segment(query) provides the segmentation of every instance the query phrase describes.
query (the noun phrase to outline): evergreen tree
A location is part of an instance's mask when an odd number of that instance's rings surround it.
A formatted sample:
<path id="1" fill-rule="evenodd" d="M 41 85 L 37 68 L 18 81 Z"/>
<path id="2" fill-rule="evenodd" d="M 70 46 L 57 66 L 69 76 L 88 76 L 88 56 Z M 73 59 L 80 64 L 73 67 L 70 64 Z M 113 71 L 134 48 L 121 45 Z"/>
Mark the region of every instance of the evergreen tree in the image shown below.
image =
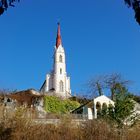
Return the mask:
<path id="1" fill-rule="evenodd" d="M 134 103 L 133 98 L 130 97 L 130 94 L 127 89 L 123 89 L 120 93 L 116 94 L 115 103 L 115 104 L 114 108 L 109 108 L 108 111 L 108 117 L 110 118 L 118 124 L 118 127 L 123 127 L 123 126 L 128 118 L 131 118 L 131 115 L 135 112 L 133 111 L 134 109 Z M 131 121 L 133 122 L 133 120 L 128 120 Z"/>

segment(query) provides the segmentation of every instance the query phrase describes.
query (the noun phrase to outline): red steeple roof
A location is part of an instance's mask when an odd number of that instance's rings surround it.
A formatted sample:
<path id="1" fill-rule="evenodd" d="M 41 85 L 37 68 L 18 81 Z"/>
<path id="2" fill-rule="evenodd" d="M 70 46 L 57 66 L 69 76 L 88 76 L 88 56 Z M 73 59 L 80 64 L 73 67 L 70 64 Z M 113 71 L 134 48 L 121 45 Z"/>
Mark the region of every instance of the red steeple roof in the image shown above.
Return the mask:
<path id="1" fill-rule="evenodd" d="M 56 48 L 58 48 L 60 44 L 62 44 L 60 31 L 60 23 L 58 23 L 57 35 L 56 42 Z"/>

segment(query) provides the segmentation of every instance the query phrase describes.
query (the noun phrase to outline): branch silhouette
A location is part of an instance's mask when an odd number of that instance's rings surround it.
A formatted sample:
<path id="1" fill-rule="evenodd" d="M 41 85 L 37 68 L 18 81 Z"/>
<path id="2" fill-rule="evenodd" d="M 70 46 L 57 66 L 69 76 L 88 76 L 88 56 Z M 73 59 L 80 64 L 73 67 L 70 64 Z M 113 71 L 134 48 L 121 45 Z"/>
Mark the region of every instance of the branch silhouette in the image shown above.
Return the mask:
<path id="1" fill-rule="evenodd" d="M 0 14 L 1 16 L 4 12 L 5 11 L 6 11 L 8 7 L 9 9 L 9 6 L 14 7 L 15 6 L 14 3 L 16 2 L 20 2 L 20 0 L 0 0 Z"/>
<path id="2" fill-rule="evenodd" d="M 135 14 L 135 18 L 138 24 L 140 25 L 140 0 L 124 0 L 124 1 L 128 6 L 129 7 L 130 7 L 134 10 Z"/>

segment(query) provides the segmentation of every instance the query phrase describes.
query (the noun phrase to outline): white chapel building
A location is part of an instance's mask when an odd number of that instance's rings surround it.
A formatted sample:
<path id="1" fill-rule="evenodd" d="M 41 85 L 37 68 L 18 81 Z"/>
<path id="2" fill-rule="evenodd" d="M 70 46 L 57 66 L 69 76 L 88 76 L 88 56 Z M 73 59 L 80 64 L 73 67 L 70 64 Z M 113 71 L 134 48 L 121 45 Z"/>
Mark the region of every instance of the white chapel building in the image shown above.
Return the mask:
<path id="1" fill-rule="evenodd" d="M 66 67 L 65 55 L 65 51 L 62 45 L 62 43 L 60 31 L 60 24 L 58 23 L 57 35 L 55 48 L 54 53 L 54 58 L 53 56 L 54 61 L 53 63 L 53 67 L 52 71 L 48 74 L 47 73 L 46 78 L 40 90 L 41 93 L 44 94 L 52 94 L 63 98 L 67 98 L 71 97 L 70 79 L 71 78 L 67 76 Z"/>

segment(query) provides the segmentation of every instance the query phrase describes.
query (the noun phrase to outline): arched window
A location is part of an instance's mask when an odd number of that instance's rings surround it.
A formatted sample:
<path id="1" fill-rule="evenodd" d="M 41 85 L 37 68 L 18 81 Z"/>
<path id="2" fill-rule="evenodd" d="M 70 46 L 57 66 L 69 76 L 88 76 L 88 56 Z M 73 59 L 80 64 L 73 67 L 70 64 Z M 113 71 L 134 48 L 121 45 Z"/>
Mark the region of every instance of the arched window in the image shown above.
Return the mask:
<path id="1" fill-rule="evenodd" d="M 102 116 L 108 115 L 107 114 L 107 105 L 108 104 L 104 103 L 102 105 Z"/>
<path id="2" fill-rule="evenodd" d="M 101 109 L 101 105 L 100 102 L 97 102 L 96 105 L 96 109 Z"/>
<path id="3" fill-rule="evenodd" d="M 97 118 L 101 116 L 101 106 L 100 102 L 97 102 L 96 104 L 97 114 Z"/>
<path id="4" fill-rule="evenodd" d="M 60 55 L 59 58 L 59 62 L 62 62 L 62 55 Z"/>
<path id="5" fill-rule="evenodd" d="M 60 67 L 60 74 L 62 74 L 62 69 Z"/>
<path id="6" fill-rule="evenodd" d="M 60 93 L 61 91 L 62 93 L 64 89 L 63 85 L 64 87 L 62 79 L 59 84 Z"/>
<path id="7" fill-rule="evenodd" d="M 103 109 L 107 110 L 107 104 L 105 103 L 103 103 L 102 108 Z"/>

